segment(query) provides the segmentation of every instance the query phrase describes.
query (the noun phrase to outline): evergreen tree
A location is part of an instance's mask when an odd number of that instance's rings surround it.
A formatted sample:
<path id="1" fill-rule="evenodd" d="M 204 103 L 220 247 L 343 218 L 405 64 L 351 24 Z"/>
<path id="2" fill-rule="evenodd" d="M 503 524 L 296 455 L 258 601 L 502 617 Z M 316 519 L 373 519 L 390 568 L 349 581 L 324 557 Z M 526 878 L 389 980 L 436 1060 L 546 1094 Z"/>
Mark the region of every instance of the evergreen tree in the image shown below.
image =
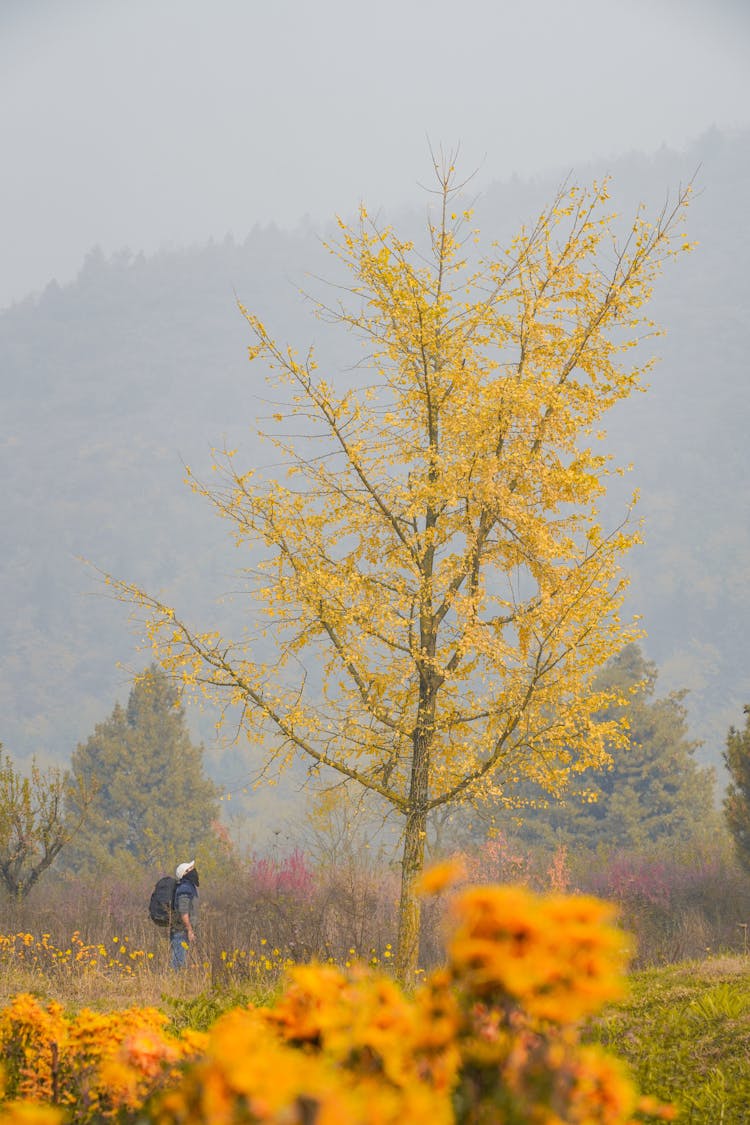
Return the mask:
<path id="1" fill-rule="evenodd" d="M 630 747 L 613 757 L 611 767 L 585 772 L 578 796 L 569 795 L 565 803 L 530 812 L 521 834 L 549 841 L 554 839 L 580 847 L 608 846 L 639 849 L 662 839 L 684 840 L 691 837 L 699 826 L 709 827 L 717 816 L 713 804 L 714 770 L 699 766 L 693 757 L 699 744 L 688 739 L 685 692 L 674 692 L 656 699 L 657 666 L 645 659 L 639 646 L 631 643 L 607 665 L 597 680 L 600 691 L 613 689 L 630 699 L 625 710 L 630 734 Z M 608 721 L 624 713 L 621 705 L 607 709 L 601 719 Z"/>
<path id="2" fill-rule="evenodd" d="M 734 841 L 737 854 L 743 867 L 750 871 L 750 706 L 745 706 L 746 723 L 743 731 L 731 727 L 728 733 L 726 747 L 723 757 L 731 778 L 723 803 L 726 821 Z"/>
<path id="3" fill-rule="evenodd" d="M 125 709 L 118 702 L 109 718 L 97 726 L 85 744 L 79 745 L 72 758 L 72 772 L 79 781 L 98 786 L 86 822 L 66 856 L 67 864 L 76 870 L 109 870 L 148 865 L 169 868 L 179 859 L 205 858 L 219 849 L 213 825 L 219 816 L 218 788 L 203 773 L 203 749 L 191 742 L 178 692 L 165 672 L 153 665 L 135 682 Z"/>

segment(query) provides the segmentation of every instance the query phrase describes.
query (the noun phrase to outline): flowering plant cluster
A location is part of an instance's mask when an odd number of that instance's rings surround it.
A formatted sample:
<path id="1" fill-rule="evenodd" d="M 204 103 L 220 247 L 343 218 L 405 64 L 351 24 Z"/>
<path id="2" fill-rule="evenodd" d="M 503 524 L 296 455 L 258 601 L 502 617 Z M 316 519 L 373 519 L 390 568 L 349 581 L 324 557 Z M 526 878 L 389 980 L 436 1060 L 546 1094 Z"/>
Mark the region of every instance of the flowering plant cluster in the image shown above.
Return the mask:
<path id="1" fill-rule="evenodd" d="M 50 933 L 42 933 L 39 938 L 27 931 L 0 935 L 0 967 L 23 967 L 31 973 L 50 979 L 73 972 L 78 976 L 88 973 L 113 976 L 132 976 L 138 965 L 154 961 L 154 953 L 131 946 L 128 937 L 113 936 L 107 944 L 100 942 L 91 943 L 83 940 L 79 931 L 74 931 L 64 946 L 55 944 Z"/>
<path id="2" fill-rule="evenodd" d="M 132 1008 L 103 1014 L 86 1008 L 67 1018 L 61 1005 L 54 1001 L 44 1004 L 31 994 L 19 994 L 0 1013 L 0 1054 L 2 1058 L 2 1091 L 4 1101 L 0 1121 L 21 1120 L 31 1123 L 65 1119 L 79 1122 L 124 1117 L 138 1110 L 155 1090 L 175 1079 L 186 1060 L 197 1058 L 205 1046 L 205 1035 L 188 1029 L 177 1037 L 167 1031 L 168 1016 L 153 1008 Z M 33 1107 L 59 1107 L 58 1118 L 31 1113 Z"/>
<path id="3" fill-rule="evenodd" d="M 673 1109 L 639 1096 L 624 1067 L 600 1049 L 581 1044 L 579 1022 L 621 995 L 628 942 L 613 923 L 611 906 L 584 896 L 538 896 L 522 887 L 469 886 L 456 893 L 447 962 L 408 993 L 390 977 L 360 963 L 347 968 L 317 964 L 292 967 L 286 989 L 272 1007 L 236 1007 L 218 1019 L 205 1037 L 192 1031 L 170 1036 L 161 1013 L 145 1008 L 106 1015 L 85 1011 L 68 1020 L 54 1003 L 44 1007 L 30 996 L 19 996 L 0 1016 L 0 1047 L 6 1060 L 5 1095 L 16 1100 L 1 1107 L 0 1125 L 55 1125 L 48 1107 L 59 1107 L 62 1120 L 89 1122 L 112 1119 L 170 1125 L 228 1125 L 235 1122 L 282 1125 L 401 1125 L 405 1121 L 445 1124 L 627 1125 L 650 1117 L 673 1117 Z M 424 887 L 438 890 L 442 877 L 439 872 Z"/>
<path id="4" fill-rule="evenodd" d="M 158 952 L 137 948 L 128 937 L 114 936 L 103 941 L 86 942 L 78 931 L 56 943 L 47 931 L 38 937 L 26 930 L 0 935 L 0 975 L 6 974 L 6 984 L 16 976 L 22 982 L 17 988 L 50 988 L 64 993 L 82 982 L 99 983 L 130 981 L 134 988 L 147 977 L 162 979 L 169 973 L 167 944 Z M 191 964 L 194 980 L 200 978 L 207 988 L 218 982 L 220 987 L 267 992 L 276 990 L 281 979 L 300 958 L 298 950 L 285 946 L 274 946 L 265 938 L 258 938 L 253 947 L 212 950 L 210 961 L 204 948 Z M 318 960 L 334 965 L 339 959 L 348 967 L 354 962 L 366 960 L 371 967 L 392 965 L 393 951 L 391 944 L 387 942 L 382 950 L 372 947 L 360 951 L 352 947 L 340 949 L 338 959 L 325 949 Z"/>

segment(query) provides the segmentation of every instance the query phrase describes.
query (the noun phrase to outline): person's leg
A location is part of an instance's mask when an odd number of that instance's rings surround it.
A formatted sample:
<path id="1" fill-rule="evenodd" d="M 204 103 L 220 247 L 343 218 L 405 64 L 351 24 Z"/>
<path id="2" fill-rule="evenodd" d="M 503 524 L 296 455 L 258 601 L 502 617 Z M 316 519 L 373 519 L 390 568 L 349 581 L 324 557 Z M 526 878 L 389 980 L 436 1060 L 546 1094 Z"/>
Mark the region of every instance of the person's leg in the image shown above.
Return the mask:
<path id="1" fill-rule="evenodd" d="M 186 962 L 187 946 L 187 934 L 180 932 L 170 935 L 170 967 L 175 970 L 179 970 L 183 968 Z"/>

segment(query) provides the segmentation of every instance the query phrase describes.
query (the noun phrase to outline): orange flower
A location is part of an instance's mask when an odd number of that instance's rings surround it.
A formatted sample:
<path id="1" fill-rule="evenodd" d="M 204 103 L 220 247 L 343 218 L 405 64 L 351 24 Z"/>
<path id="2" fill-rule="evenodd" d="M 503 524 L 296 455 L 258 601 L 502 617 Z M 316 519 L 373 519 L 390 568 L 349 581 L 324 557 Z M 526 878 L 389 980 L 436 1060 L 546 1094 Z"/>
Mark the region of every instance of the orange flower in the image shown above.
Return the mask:
<path id="1" fill-rule="evenodd" d="M 0 1125 L 62 1125 L 64 1114 L 59 1108 L 34 1102 L 20 1101 L 11 1101 L 0 1106 Z"/>
<path id="2" fill-rule="evenodd" d="M 676 1119 L 679 1111 L 675 1105 L 660 1103 L 656 1098 L 647 1095 L 641 1096 L 638 1100 L 637 1107 L 639 1114 L 660 1118 L 663 1120 L 671 1121 Z"/>
<path id="3" fill-rule="evenodd" d="M 608 1123 L 628 1123 L 637 1107 L 638 1096 L 625 1064 L 595 1047 L 584 1046 L 579 1049 L 571 1100 L 571 1119 Z"/>
<path id="4" fill-rule="evenodd" d="M 425 896 L 436 895 L 459 882 L 466 877 L 466 864 L 462 857 L 458 856 L 429 867 L 415 880 L 414 889 L 417 894 Z"/>
<path id="5" fill-rule="evenodd" d="M 627 938 L 610 923 L 614 913 L 608 905 L 584 896 L 542 898 L 521 887 L 472 887 L 458 896 L 453 906 L 457 922 L 449 948 L 452 971 L 470 992 L 479 997 L 503 993 L 537 1017 L 569 1024 L 598 1009 L 605 1002 L 619 997 L 623 990 L 623 972 L 628 950 Z"/>

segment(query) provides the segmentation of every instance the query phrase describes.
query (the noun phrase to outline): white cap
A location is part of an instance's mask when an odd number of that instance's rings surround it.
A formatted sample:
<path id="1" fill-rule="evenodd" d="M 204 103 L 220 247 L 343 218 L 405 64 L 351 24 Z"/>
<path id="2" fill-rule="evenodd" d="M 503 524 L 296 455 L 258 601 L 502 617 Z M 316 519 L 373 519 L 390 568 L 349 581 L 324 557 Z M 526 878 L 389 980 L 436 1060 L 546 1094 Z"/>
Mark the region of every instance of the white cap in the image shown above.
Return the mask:
<path id="1" fill-rule="evenodd" d="M 195 865 L 195 860 L 179 864 L 176 869 L 176 877 L 178 881 L 184 878 L 187 873 L 194 869 Z"/>

